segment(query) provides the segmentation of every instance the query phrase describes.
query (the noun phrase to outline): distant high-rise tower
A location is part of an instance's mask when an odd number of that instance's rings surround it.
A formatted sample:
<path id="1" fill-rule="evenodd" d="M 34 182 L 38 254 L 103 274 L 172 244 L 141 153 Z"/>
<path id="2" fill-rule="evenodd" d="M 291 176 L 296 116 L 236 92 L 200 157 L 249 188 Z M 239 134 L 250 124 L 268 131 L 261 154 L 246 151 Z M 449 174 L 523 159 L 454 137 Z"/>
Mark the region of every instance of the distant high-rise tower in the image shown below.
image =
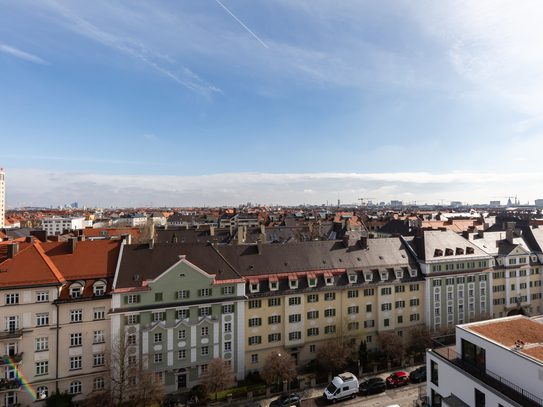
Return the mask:
<path id="1" fill-rule="evenodd" d="M 3 172 L 3 168 L 0 168 L 0 228 L 4 228 L 5 226 L 5 173 Z"/>

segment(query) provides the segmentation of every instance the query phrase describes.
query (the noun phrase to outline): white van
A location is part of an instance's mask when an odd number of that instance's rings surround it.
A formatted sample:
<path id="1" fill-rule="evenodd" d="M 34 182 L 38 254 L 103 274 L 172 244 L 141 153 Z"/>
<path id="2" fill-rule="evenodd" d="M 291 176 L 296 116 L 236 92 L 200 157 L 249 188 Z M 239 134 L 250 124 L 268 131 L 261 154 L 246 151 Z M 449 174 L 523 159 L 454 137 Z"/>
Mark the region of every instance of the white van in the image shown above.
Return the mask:
<path id="1" fill-rule="evenodd" d="M 323 396 L 325 400 L 335 403 L 339 399 L 350 397 L 355 398 L 358 392 L 358 381 L 355 375 L 351 373 L 343 373 L 338 376 L 334 377 L 331 383 L 325 388 Z"/>

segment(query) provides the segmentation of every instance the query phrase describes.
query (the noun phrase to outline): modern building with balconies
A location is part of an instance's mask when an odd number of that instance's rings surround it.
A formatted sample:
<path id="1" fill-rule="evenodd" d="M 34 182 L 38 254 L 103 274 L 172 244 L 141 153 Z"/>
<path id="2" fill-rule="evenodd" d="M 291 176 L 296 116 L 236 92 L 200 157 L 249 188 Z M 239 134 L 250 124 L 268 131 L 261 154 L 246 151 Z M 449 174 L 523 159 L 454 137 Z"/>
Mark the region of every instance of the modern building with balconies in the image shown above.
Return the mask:
<path id="1" fill-rule="evenodd" d="M 427 350 L 428 394 L 431 406 L 438 407 L 442 406 L 453 407 L 463 406 L 480 407 L 490 406 L 513 407 L 521 406 L 530 407 L 543 407 L 543 398 L 541 390 L 543 383 L 543 319 L 539 317 L 530 318 L 522 315 L 478 322 L 457 326 L 455 335 L 434 338 L 432 348 Z"/>

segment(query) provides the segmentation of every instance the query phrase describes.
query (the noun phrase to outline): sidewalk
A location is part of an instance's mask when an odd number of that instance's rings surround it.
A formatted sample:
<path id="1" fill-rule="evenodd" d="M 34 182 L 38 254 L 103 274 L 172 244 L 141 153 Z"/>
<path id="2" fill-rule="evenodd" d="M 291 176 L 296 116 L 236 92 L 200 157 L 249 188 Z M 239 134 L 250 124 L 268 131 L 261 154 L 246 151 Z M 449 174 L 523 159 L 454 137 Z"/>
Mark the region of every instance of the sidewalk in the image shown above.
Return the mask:
<path id="1" fill-rule="evenodd" d="M 302 391 L 297 390 L 293 390 L 292 393 L 298 396 L 303 400 L 311 399 L 317 397 L 322 397 L 324 389 L 329 384 L 327 383 L 323 385 L 318 385 L 314 388 L 310 388 L 306 387 L 306 389 Z M 423 365 L 424 364 L 420 364 L 412 367 L 398 367 L 389 371 L 381 372 L 376 374 L 370 373 L 365 373 L 359 378 L 359 384 L 362 380 L 366 380 L 368 378 L 378 377 L 383 379 L 383 380 L 391 374 L 398 371 L 404 371 L 409 375 L 410 372 Z M 255 402 L 259 404 L 263 407 L 269 407 L 272 402 L 276 400 L 278 397 L 277 395 L 274 397 L 261 399 L 249 400 L 245 400 L 242 404 L 236 400 L 236 405 L 246 405 Z"/>

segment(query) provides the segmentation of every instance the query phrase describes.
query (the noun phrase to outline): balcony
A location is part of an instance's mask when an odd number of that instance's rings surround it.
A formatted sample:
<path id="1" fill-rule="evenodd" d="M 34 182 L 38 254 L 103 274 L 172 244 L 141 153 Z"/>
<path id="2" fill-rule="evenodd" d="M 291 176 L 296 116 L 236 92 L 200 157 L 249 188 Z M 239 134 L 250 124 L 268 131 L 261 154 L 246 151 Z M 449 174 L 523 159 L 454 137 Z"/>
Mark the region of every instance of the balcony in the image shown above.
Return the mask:
<path id="1" fill-rule="evenodd" d="M 462 355 L 457 352 L 455 335 L 446 335 L 448 336 L 437 337 L 432 339 L 432 351 L 437 355 L 455 365 L 471 376 L 486 384 L 510 399 L 526 407 L 543 407 L 543 399 L 539 398 L 487 369 L 483 371 L 468 363 L 462 359 Z"/>
<path id="2" fill-rule="evenodd" d="M 8 379 L 0 379 L 0 392 L 6 391 L 19 390 L 22 386 L 22 382 L 18 379 L 6 380 Z"/>
<path id="3" fill-rule="evenodd" d="M 24 352 L 19 353 L 21 354 L 17 354 L 9 357 L 11 360 L 11 362 L 8 360 L 8 356 L 4 355 L 5 356 L 0 357 L 0 366 L 7 365 L 15 364 L 19 364 L 22 360 L 23 354 Z"/>
<path id="4" fill-rule="evenodd" d="M 14 330 L 10 330 L 0 331 L 0 340 L 15 339 L 21 338 L 23 334 L 23 330 L 21 329 L 16 329 Z"/>

